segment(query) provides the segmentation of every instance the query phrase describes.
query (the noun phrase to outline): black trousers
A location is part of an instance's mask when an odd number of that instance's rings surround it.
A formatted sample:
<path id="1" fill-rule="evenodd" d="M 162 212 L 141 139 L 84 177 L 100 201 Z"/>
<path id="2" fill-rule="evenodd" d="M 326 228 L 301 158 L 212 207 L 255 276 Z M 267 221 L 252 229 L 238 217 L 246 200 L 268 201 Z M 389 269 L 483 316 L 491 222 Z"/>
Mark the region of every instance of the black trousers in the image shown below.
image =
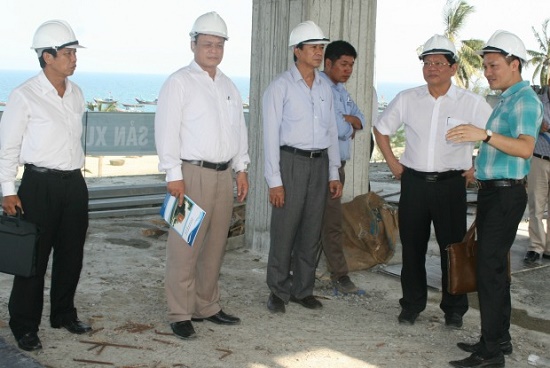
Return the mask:
<path id="1" fill-rule="evenodd" d="M 508 254 L 517 234 L 517 229 L 525 210 L 527 202 L 527 195 L 526 188 L 521 185 L 510 187 L 480 189 L 478 196 L 478 210 L 476 223 L 478 239 L 477 270 L 478 294 L 480 307 L 482 343 L 482 356 L 489 357 L 500 354 L 499 343 L 512 340 L 509 332 L 511 311 L 510 283 L 508 279 Z"/>
<path id="2" fill-rule="evenodd" d="M 88 224 L 88 191 L 80 170 L 65 176 L 59 174 L 41 173 L 25 169 L 18 193 L 22 203 L 25 218 L 39 226 L 40 235 L 37 253 L 36 276 L 27 278 L 15 276 L 8 307 L 10 315 L 10 327 L 16 339 L 29 332 L 37 332 L 40 324 L 43 307 L 45 276 L 51 251 L 53 250 L 53 260 L 51 274 L 50 303 L 51 301 L 50 322 L 55 328 L 64 322 L 77 318 L 77 313 L 74 303 L 74 296 L 79 281 L 83 258 L 83 250 Z"/>
<path id="3" fill-rule="evenodd" d="M 439 307 L 447 314 L 454 313 L 464 315 L 468 309 L 468 301 L 466 295 L 453 296 L 447 292 L 447 285 L 448 279 L 446 245 L 461 241 L 466 231 L 466 197 L 465 180 L 462 176 L 458 176 L 436 182 L 428 182 L 424 179 L 413 175 L 407 168 L 401 177 L 401 193 L 398 212 L 400 237 L 402 245 L 402 263 L 401 282 L 403 297 L 399 300 L 402 308 L 419 313 L 425 309 L 427 302 L 427 279 L 425 263 L 432 221 L 441 256 L 442 284 L 442 300 Z"/>

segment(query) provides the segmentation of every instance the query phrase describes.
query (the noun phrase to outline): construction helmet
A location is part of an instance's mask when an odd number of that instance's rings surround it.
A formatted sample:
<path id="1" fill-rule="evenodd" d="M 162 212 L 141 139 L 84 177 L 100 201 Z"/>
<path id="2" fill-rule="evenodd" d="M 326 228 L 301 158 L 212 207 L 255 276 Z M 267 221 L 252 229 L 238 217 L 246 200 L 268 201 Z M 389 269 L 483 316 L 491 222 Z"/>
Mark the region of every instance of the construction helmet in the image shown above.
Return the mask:
<path id="1" fill-rule="evenodd" d="M 52 48 L 56 50 L 64 48 L 84 48 L 79 43 L 70 25 L 65 20 L 49 20 L 40 25 L 35 32 L 31 49 L 33 49 L 37 52 L 38 56 L 41 56 L 43 50 Z"/>
<path id="2" fill-rule="evenodd" d="M 525 46 L 523 42 L 516 35 L 504 30 L 497 30 L 489 39 L 482 49 L 476 52 L 480 55 L 485 55 L 483 54 L 493 52 L 501 53 L 507 56 L 515 56 L 521 59 L 522 64 L 527 61 L 527 54 Z"/>
<path id="3" fill-rule="evenodd" d="M 297 25 L 292 31 L 289 38 L 289 47 L 293 47 L 301 43 L 304 44 L 328 44 L 330 40 L 324 36 L 324 34 L 320 27 L 316 25 L 313 21 L 309 20 Z"/>
<path id="4" fill-rule="evenodd" d="M 420 61 L 427 55 L 436 54 L 443 54 L 450 55 L 455 61 L 457 60 L 456 49 L 454 44 L 446 37 L 441 35 L 436 34 L 429 39 L 428 39 L 422 47 L 419 57 Z"/>
<path id="5" fill-rule="evenodd" d="M 203 14 L 198 17 L 193 24 L 191 32 L 189 33 L 192 39 L 195 39 L 196 36 L 200 34 L 204 34 L 216 36 L 224 38 L 226 40 L 228 40 L 227 28 L 226 24 L 219 14 L 214 11 Z"/>

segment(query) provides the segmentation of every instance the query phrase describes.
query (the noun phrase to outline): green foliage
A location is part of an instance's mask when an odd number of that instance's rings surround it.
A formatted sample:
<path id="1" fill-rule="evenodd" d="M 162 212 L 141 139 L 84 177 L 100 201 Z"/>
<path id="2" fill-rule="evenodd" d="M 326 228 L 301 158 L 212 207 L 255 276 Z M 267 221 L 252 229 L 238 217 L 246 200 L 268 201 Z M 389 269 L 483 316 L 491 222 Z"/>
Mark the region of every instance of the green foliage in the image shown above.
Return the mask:
<path id="1" fill-rule="evenodd" d="M 527 50 L 528 55 L 532 58 L 528 61 L 528 65 L 534 65 L 535 69 L 533 74 L 532 83 L 537 84 L 535 81 L 536 76 L 540 76 L 540 86 L 547 86 L 550 75 L 550 38 L 548 34 L 548 26 L 550 19 L 546 19 L 542 24 L 542 35 L 532 27 L 532 31 L 539 46 L 540 51 L 532 50 Z"/>
<path id="2" fill-rule="evenodd" d="M 390 142 L 392 147 L 404 147 L 405 143 L 405 131 L 403 127 L 402 125 L 392 137 L 391 135 Z"/>
<path id="3" fill-rule="evenodd" d="M 443 13 L 445 28 L 444 35 L 452 41 L 457 49 L 457 53 L 459 60 L 457 72 L 454 78 L 456 84 L 460 87 L 469 89 L 472 78 L 478 78 L 481 76 L 482 64 L 482 58 L 475 52 L 483 47 L 484 42 L 478 39 L 464 40 L 459 40 L 459 31 L 464 28 L 468 16 L 474 12 L 475 8 L 467 3 L 465 0 L 447 0 Z M 458 42 L 459 47 L 456 46 Z"/>

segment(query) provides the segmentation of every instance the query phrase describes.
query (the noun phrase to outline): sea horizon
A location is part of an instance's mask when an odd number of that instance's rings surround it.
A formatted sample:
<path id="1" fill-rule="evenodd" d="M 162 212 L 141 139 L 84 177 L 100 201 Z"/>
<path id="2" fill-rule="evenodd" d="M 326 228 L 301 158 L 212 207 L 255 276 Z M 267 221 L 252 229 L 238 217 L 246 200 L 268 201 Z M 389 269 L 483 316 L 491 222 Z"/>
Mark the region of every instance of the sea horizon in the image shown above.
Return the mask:
<path id="1" fill-rule="evenodd" d="M 69 78 L 81 87 L 86 101 L 93 103 L 95 99 L 105 99 L 110 98 L 119 102 L 119 109 L 124 109 L 123 104 L 131 105 L 137 103 L 136 98 L 143 100 L 155 100 L 165 80 L 172 73 L 164 74 L 144 74 L 97 72 L 78 72 Z M 23 70 L 0 70 L 0 102 L 6 102 L 12 90 L 29 78 L 37 74 L 38 70 L 31 71 Z M 379 101 L 388 103 L 402 90 L 419 85 L 412 83 L 386 82 L 378 82 L 376 87 Z M 240 92 L 244 103 L 249 104 L 250 84 L 250 78 L 246 76 L 229 76 L 235 84 Z M 155 112 L 155 105 L 144 105 L 138 109 L 144 112 Z"/>

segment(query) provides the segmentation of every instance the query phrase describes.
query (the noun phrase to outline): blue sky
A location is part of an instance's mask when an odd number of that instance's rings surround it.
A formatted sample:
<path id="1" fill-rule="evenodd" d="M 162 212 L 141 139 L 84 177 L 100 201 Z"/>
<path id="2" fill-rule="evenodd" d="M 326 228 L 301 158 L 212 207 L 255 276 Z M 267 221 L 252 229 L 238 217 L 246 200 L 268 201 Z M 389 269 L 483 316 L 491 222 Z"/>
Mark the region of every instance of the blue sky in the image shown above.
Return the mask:
<path id="1" fill-rule="evenodd" d="M 247 76 L 250 69 L 250 45 L 252 0 L 115 0 L 50 0 L 46 1 L 26 0 L 0 0 L 0 32 L 2 39 L 0 50 L 0 69 L 39 69 L 34 53 L 30 48 L 34 31 L 43 21 L 56 18 L 65 19 L 72 25 L 79 40 L 87 49 L 79 50 L 78 71 L 93 71 L 167 74 L 187 64 L 193 57 L 190 51 L 188 33 L 196 16 L 215 9 L 225 20 L 229 29 L 229 39 L 221 68 L 227 74 L 233 76 Z M 386 82 L 423 83 L 420 66 L 416 56 L 416 48 L 435 33 L 443 33 L 442 10 L 446 0 L 379 0 L 377 21 L 376 80 Z M 463 39 L 478 38 L 485 40 L 497 29 L 505 29 L 515 33 L 524 40 L 528 49 L 538 49 L 531 29 L 532 25 L 540 31 L 542 22 L 550 15 L 550 0 L 468 0 L 477 9 L 461 35 Z M 532 71 L 527 70 L 523 76 L 530 80 Z"/>

